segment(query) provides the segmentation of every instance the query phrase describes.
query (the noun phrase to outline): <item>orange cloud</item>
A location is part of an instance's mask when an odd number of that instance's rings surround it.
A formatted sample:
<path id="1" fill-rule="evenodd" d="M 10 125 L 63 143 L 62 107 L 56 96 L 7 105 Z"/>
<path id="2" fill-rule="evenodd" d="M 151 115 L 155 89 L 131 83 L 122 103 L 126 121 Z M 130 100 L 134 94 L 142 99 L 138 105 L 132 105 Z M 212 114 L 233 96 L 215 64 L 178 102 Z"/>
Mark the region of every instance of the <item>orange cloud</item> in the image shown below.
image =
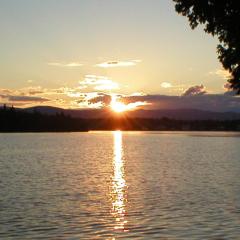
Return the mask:
<path id="1" fill-rule="evenodd" d="M 119 89 L 119 84 L 113 81 L 107 77 L 103 76 L 91 75 L 86 75 L 84 80 L 79 82 L 79 84 L 83 87 L 87 87 L 92 86 L 94 90 L 102 91 L 104 90 L 108 90 Z"/>

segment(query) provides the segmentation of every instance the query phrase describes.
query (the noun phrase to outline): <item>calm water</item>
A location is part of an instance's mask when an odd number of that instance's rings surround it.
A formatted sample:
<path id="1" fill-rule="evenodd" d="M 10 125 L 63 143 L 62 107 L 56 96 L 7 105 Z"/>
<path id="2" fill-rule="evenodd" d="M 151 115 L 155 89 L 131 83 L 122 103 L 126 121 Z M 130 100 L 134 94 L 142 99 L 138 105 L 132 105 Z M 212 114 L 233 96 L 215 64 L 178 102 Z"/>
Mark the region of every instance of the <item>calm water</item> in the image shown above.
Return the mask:
<path id="1" fill-rule="evenodd" d="M 0 239 L 142 239 L 240 239 L 240 136 L 236 133 L 150 133 L 95 132 L 91 133 L 50 133 L 28 134 L 0 134 Z"/>

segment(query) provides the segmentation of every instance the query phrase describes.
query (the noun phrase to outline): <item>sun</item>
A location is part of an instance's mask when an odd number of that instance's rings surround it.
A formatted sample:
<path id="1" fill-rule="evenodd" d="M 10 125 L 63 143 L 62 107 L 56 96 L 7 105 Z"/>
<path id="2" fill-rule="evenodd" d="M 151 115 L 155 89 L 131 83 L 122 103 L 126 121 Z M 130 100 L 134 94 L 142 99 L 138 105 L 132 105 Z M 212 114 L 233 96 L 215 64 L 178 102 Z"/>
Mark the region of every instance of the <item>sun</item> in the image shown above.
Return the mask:
<path id="1" fill-rule="evenodd" d="M 118 113 L 122 113 L 128 111 L 136 110 L 138 107 L 139 106 L 146 105 L 149 103 L 143 102 L 141 102 L 137 101 L 139 102 L 128 103 L 126 104 L 118 100 L 120 98 L 116 95 L 112 95 L 111 98 L 111 102 L 109 106 L 114 112 Z"/>
<path id="2" fill-rule="evenodd" d="M 111 101 L 110 106 L 113 111 L 117 113 L 121 113 L 126 111 L 130 109 L 129 108 L 128 105 L 125 104 L 121 102 L 117 101 L 117 97 L 116 96 L 112 96 L 112 100 Z"/>
<path id="3" fill-rule="evenodd" d="M 128 110 L 127 105 L 124 104 L 120 102 L 113 102 L 112 104 L 111 102 L 111 107 L 114 112 L 120 113 Z"/>

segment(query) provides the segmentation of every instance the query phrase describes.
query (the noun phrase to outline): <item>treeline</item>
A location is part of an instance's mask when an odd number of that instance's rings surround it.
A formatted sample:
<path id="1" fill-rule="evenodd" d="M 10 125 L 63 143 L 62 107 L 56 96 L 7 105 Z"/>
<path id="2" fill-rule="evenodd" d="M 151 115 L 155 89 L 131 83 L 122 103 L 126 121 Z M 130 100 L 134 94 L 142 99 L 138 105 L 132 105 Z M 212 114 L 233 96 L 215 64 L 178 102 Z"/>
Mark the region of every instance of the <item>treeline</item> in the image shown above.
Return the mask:
<path id="1" fill-rule="evenodd" d="M 89 120 L 88 125 L 89 129 L 94 130 L 114 130 L 151 131 L 240 131 L 240 120 L 228 120 L 224 121 L 214 120 L 201 120 L 197 121 L 193 120 L 177 120 L 166 118 L 157 119 L 141 118 L 126 118 L 115 118 L 101 119 Z"/>
<path id="2" fill-rule="evenodd" d="M 0 111 L 0 132 L 59 132 L 78 131 L 101 130 L 134 130 L 157 131 L 240 131 L 240 120 L 228 120 L 224 121 L 214 120 L 185 120 L 177 120 L 165 118 L 157 119 L 131 118 L 121 117 L 113 117 L 97 119 L 92 119 L 74 118 L 63 113 L 59 113 L 52 115 L 43 114 L 37 111 L 31 112 L 16 110 L 13 107 L 9 108 L 5 106 Z"/>
<path id="3" fill-rule="evenodd" d="M 86 125 L 86 120 L 79 119 L 75 119 L 62 113 L 58 113 L 54 115 L 43 114 L 39 112 L 35 111 L 31 113 L 19 110 L 15 110 L 13 107 L 9 108 L 5 106 L 0 110 L 0 132 L 56 132 L 79 131 L 87 131 Z"/>

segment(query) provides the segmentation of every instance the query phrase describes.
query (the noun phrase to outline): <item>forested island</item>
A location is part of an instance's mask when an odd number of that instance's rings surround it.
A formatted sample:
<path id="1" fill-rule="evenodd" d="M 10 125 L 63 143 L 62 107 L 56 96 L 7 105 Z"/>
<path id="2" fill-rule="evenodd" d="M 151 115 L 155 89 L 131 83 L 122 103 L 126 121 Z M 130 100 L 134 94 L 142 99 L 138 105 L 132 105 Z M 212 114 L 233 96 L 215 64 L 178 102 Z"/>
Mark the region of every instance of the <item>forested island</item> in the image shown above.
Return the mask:
<path id="1" fill-rule="evenodd" d="M 0 109 L 0 132 L 72 132 L 98 130 L 112 130 L 147 131 L 240 131 L 240 120 L 178 120 L 165 117 L 159 119 L 145 118 L 135 118 L 117 115 L 104 118 L 98 118 L 86 119 L 73 117 L 62 112 L 53 115 L 41 113 L 37 111 L 27 112 L 26 111 L 4 106 L 4 107 Z"/>

